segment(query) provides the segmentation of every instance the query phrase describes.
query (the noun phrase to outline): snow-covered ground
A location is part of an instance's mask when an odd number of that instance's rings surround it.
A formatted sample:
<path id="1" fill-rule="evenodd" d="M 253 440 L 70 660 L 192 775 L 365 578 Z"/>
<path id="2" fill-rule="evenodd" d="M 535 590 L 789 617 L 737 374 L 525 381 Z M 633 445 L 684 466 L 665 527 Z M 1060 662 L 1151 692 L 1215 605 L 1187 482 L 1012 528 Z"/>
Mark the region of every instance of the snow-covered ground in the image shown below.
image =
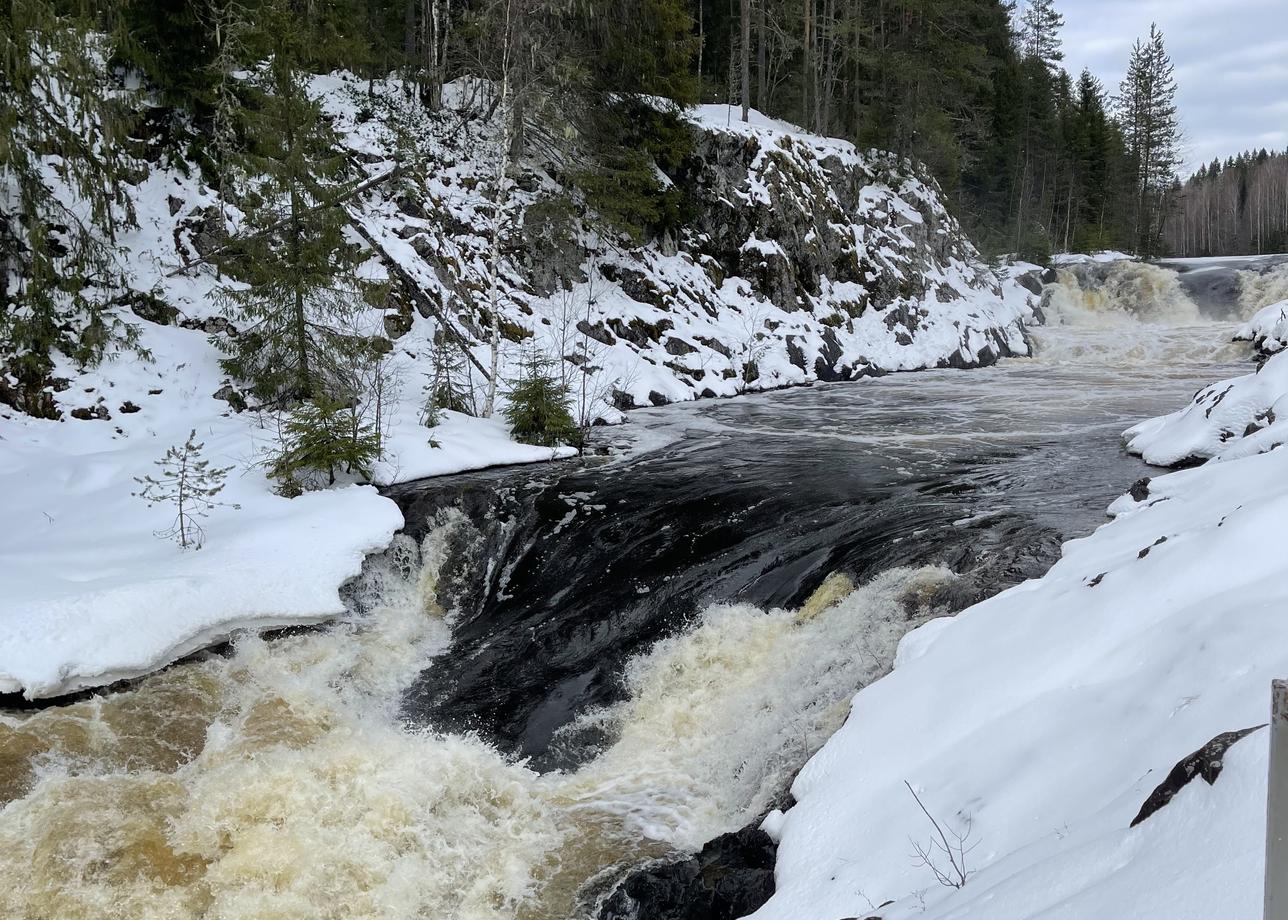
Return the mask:
<path id="1" fill-rule="evenodd" d="M 493 203 L 497 142 L 495 124 L 462 125 L 455 110 L 430 123 L 420 105 L 404 112 L 422 177 L 375 190 L 349 204 L 351 218 L 382 246 L 361 268 L 367 279 L 385 280 L 396 267 L 413 279 L 419 299 L 400 296 L 357 319 L 364 330 L 390 336 L 393 390 L 384 409 L 387 452 L 371 473 L 382 484 L 500 464 L 546 461 L 575 453 L 514 443 L 502 421 L 444 412 L 433 430 L 420 424 L 435 341 L 451 323 L 481 367 L 490 362 L 487 327 L 475 296 L 487 279 L 494 231 L 506 254 L 496 274 L 505 331 L 499 377 L 509 381 L 528 342 L 553 355 L 568 355 L 580 323 L 594 332 L 577 355 L 601 367 L 585 398 L 589 415 L 620 422 L 617 405 L 683 400 L 810 382 L 819 376 L 987 362 L 1001 353 L 1026 353 L 1022 322 L 1031 313 L 1026 291 L 992 274 L 959 233 L 931 187 L 839 142 L 757 116 L 745 127 L 710 106 L 691 114 L 696 128 L 762 146 L 735 191 L 746 210 L 817 226 L 794 245 L 813 253 L 822 234 L 835 234 L 865 274 L 855 279 L 818 278 L 818 295 L 777 307 L 757 280 L 729 275 L 698 250 L 632 247 L 578 229 L 567 273 L 586 278 L 569 289 L 537 279 L 554 257 L 527 236 L 526 207 L 563 192 L 537 164 L 527 164 L 500 218 Z M 220 205 L 198 170 L 150 163 L 130 192 L 139 226 L 121 229 L 117 242 L 125 283 L 156 322 L 129 314 L 152 358 L 123 353 L 88 373 L 66 364 L 58 369 L 68 386 L 54 396 L 64 419 L 40 422 L 0 406 L 0 479 L 6 526 L 0 536 L 0 690 L 48 696 L 153 670 L 236 629 L 323 620 L 342 610 L 338 590 L 402 523 L 395 506 L 370 487 L 351 485 L 289 500 L 274 495 L 261 463 L 277 426 L 270 414 L 233 411 L 207 330 L 220 321 L 215 268 L 206 262 Z M 161 456 L 195 429 L 213 466 L 232 467 L 223 501 L 206 522 L 205 548 L 186 552 L 154 534 L 170 525 L 166 510 L 131 495 Z M 370 115 L 366 83 L 343 74 L 316 78 L 313 86 L 351 155 L 373 176 L 388 168 L 407 140 Z M 790 246 L 750 232 L 741 259 L 750 275 L 779 278 Z M 831 169 L 864 177 L 858 200 L 842 200 Z M 468 85 L 448 87 L 449 102 L 464 108 Z M 861 283 L 895 292 L 876 302 Z M 755 380 L 743 380 L 746 361 L 756 364 Z M 571 361 L 574 400 L 582 398 Z M 397 86 L 382 86 L 397 105 Z M 231 228 L 241 216 L 228 205 Z"/>
<path id="2" fill-rule="evenodd" d="M 0 530 L 0 691 L 48 696 L 143 673 L 243 627 L 319 621 L 342 611 L 339 584 L 358 573 L 365 554 L 383 548 L 403 521 L 397 507 L 368 486 L 353 486 L 286 499 L 276 496 L 257 461 L 259 450 L 272 439 L 249 413 L 239 415 L 211 396 L 224 380 L 203 332 L 143 323 L 143 344 L 153 352 L 153 362 L 123 356 L 91 372 L 72 375 L 73 385 L 57 397 L 66 410 L 102 406 L 111 418 L 36 420 L 6 409 L 0 412 L 0 492 L 4 497 L 4 528 Z M 193 429 L 213 467 L 234 467 L 218 500 L 228 503 L 203 520 L 206 546 L 185 552 L 174 542 L 153 534 L 172 525 L 173 507 L 148 505 L 132 493 L 140 489 L 134 478 L 159 473 L 154 464 L 172 445 L 181 445 Z"/>
<path id="3" fill-rule="evenodd" d="M 1195 778 L 1158 812 L 1130 827 L 1145 801 L 1177 762 L 1219 735 L 1266 722 L 1270 680 L 1288 675 L 1288 554 L 1288 455 L 1260 433 L 1221 441 L 1225 432 L 1288 398 L 1288 363 L 1273 357 L 1259 374 L 1211 387 L 1194 406 L 1127 432 L 1149 460 L 1213 455 L 1222 461 L 1157 477 L 1114 502 L 1111 521 L 1088 537 L 1066 543 L 1062 560 L 1043 578 L 1027 582 L 948 619 L 931 622 L 904 638 L 893 674 L 857 693 L 848 721 L 799 775 L 792 789 L 799 804 L 769 824 L 780 836 L 776 896 L 755 917 L 760 920 L 881 916 L 1002 920 L 1121 917 L 1137 920 L 1255 919 L 1261 917 L 1267 748 L 1264 731 L 1235 742 L 1214 785 Z M 944 886 L 914 852 L 919 843 L 951 877 L 949 858 L 932 845 L 935 829 L 905 782 L 949 835 L 968 832 L 965 886 Z"/>
<path id="4" fill-rule="evenodd" d="M 1250 342 L 1263 353 L 1271 354 L 1284 350 L 1288 345 L 1288 299 L 1269 305 L 1260 310 L 1244 325 L 1235 334 L 1236 340 Z"/>
<path id="5" fill-rule="evenodd" d="M 1052 256 L 1052 265 L 1064 265 L 1094 263 L 1105 263 L 1135 260 L 1135 256 L 1119 251 L 1108 250 L 1095 253 L 1059 253 Z"/>

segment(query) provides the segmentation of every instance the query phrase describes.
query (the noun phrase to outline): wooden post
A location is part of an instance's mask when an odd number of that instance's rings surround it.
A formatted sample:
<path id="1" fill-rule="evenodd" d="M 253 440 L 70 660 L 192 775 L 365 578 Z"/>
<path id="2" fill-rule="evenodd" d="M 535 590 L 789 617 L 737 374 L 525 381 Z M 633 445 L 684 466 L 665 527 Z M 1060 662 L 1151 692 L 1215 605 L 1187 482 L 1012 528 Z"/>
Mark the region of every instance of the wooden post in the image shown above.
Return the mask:
<path id="1" fill-rule="evenodd" d="M 1265 877 L 1265 920 L 1288 920 L 1288 680 L 1275 680 L 1272 685 L 1272 702 L 1267 809 L 1267 839 Z"/>

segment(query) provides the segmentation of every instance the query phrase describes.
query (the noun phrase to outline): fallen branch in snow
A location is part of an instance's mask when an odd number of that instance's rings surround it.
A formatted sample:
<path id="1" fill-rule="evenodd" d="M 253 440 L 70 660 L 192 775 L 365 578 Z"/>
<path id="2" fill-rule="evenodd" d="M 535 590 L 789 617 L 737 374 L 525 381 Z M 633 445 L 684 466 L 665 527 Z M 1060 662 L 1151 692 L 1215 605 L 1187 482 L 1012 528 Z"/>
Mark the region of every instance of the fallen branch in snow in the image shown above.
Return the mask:
<path id="1" fill-rule="evenodd" d="M 398 276 L 406 289 L 423 309 L 436 318 L 444 331 L 459 344 L 463 353 L 490 384 L 492 378 L 491 374 L 473 354 L 470 349 L 470 342 L 446 317 L 433 301 L 424 294 L 416 280 L 392 257 L 381 243 L 369 231 L 356 216 L 349 212 L 350 224 L 355 230 L 381 257 L 387 268 Z"/>
<path id="2" fill-rule="evenodd" d="M 910 837 L 917 865 L 928 867 L 941 885 L 958 889 L 963 888 L 972 873 L 967 870 L 966 857 L 979 843 L 968 843 L 972 830 L 972 821 L 967 815 L 965 831 L 961 833 L 951 830 L 946 833 L 938 821 L 933 817 L 909 782 L 905 780 L 905 785 L 935 830 L 938 840 L 932 838 L 930 846 L 923 846 Z M 936 860 L 935 850 L 939 850 L 948 861 L 948 867 L 942 868 Z M 949 840 L 950 833 L 953 839 Z"/>
<path id="3" fill-rule="evenodd" d="M 297 220 L 322 210 L 340 205 L 354 197 L 397 177 L 405 171 L 403 164 L 398 164 L 386 172 L 366 180 L 351 188 L 328 198 L 308 208 L 299 214 L 292 217 L 286 217 L 252 234 L 241 237 L 231 243 L 221 246 L 201 257 L 185 264 L 168 273 L 166 277 L 174 277 L 198 266 L 211 262 L 234 247 L 242 245 L 249 241 L 273 232 L 286 226 L 293 220 Z"/>

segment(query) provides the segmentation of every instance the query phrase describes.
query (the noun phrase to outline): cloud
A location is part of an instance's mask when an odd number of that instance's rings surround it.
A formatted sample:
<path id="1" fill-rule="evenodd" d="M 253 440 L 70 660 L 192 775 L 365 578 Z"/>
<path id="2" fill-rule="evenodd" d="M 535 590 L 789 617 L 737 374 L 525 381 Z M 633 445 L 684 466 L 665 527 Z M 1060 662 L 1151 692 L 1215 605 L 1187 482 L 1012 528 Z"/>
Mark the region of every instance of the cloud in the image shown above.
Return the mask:
<path id="1" fill-rule="evenodd" d="M 1057 4 L 1065 18 L 1064 43 L 1066 67 L 1075 74 L 1086 67 L 1098 76 L 1112 94 L 1120 84 L 1134 40 L 1148 35 L 1151 21 L 1160 27 L 1176 69 L 1178 103 L 1187 141 L 1187 168 L 1252 147 L 1284 148 L 1288 139 L 1288 3 L 1284 0 L 1063 0 Z"/>

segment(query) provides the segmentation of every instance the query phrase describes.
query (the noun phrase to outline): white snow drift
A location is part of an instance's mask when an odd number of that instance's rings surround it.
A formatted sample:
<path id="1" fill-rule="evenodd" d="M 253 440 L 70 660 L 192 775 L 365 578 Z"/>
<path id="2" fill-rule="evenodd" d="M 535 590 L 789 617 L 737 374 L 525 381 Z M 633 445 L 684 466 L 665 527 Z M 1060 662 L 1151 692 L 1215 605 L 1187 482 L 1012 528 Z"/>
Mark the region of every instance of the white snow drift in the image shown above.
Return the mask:
<path id="1" fill-rule="evenodd" d="M 775 895 L 756 920 L 838 920 L 843 917 L 1083 920 L 1089 917 L 1128 917 L 1138 920 L 1260 919 L 1267 741 L 1260 731 L 1235 743 L 1214 786 L 1196 778 L 1158 813 L 1129 828 L 1141 805 L 1175 763 L 1219 734 L 1265 723 L 1271 679 L 1288 675 L 1288 450 L 1265 451 L 1270 430 L 1222 441 L 1222 431 L 1242 428 L 1288 395 L 1288 362 L 1279 356 L 1259 373 L 1208 388 L 1184 411 L 1145 423 L 1127 434 L 1148 459 L 1166 463 L 1191 456 L 1213 456 L 1223 461 L 1159 477 L 1110 506 L 1115 519 L 1084 539 L 1071 541 L 1050 573 L 906 636 L 893 674 L 857 693 L 848 722 L 805 767 L 792 788 L 799 804 L 769 825 L 781 835 Z M 945 887 L 914 857 L 914 841 L 928 848 L 935 830 L 904 783 L 907 782 L 949 834 L 968 832 L 965 887 Z M 947 870 L 948 858 L 935 850 L 934 859 Z"/>
<path id="2" fill-rule="evenodd" d="M 1125 432 L 1128 449 L 1152 464 L 1168 466 L 1209 459 L 1228 460 L 1263 452 L 1288 441 L 1288 352 L 1273 356 L 1256 372 L 1211 385 L 1199 391 L 1188 406 L 1171 414 L 1142 422 Z"/>

